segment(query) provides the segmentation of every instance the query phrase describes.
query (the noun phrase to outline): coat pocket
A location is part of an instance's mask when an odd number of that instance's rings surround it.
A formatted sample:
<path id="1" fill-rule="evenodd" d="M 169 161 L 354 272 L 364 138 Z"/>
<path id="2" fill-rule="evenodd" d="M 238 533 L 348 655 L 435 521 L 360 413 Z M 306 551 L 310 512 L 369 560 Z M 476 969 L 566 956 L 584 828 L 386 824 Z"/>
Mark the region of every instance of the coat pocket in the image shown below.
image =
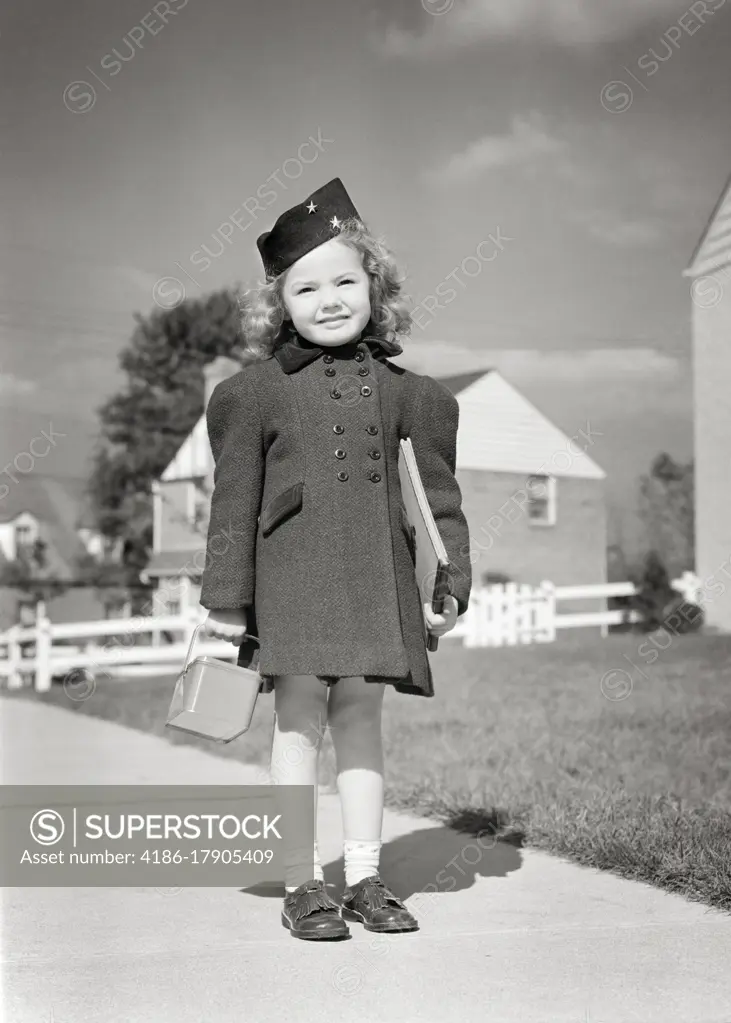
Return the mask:
<path id="1" fill-rule="evenodd" d="M 401 527 L 405 535 L 411 559 L 415 562 L 416 553 L 415 548 L 415 529 L 410 524 L 404 506 L 399 504 L 399 515 Z"/>
<path id="2" fill-rule="evenodd" d="M 269 501 L 261 513 L 260 522 L 263 536 L 268 536 L 282 521 L 301 507 L 303 490 L 303 483 L 299 482 Z"/>

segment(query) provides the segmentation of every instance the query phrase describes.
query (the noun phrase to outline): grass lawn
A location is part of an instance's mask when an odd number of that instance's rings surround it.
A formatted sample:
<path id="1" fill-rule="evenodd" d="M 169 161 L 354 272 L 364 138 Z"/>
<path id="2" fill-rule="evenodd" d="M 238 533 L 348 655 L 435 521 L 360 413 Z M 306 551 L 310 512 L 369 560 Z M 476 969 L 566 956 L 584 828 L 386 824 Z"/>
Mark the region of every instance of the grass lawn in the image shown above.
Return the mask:
<path id="1" fill-rule="evenodd" d="M 538 847 L 582 863 L 651 883 L 725 910 L 731 910 L 731 636 L 662 636 L 663 651 L 641 636 L 619 635 L 602 640 L 576 634 L 551 644 L 517 648 L 465 650 L 456 642 L 443 641 L 432 660 L 437 696 L 431 700 L 387 692 L 384 710 L 387 806 L 433 817 L 469 833 L 491 832 L 508 841 Z M 5 697 L 36 699 L 164 736 L 169 742 L 194 744 L 220 756 L 266 765 L 271 741 L 273 696 L 260 696 L 251 732 L 223 747 L 164 728 L 174 679 L 121 681 L 100 680 L 88 700 L 73 703 L 58 684 L 48 695 L 24 690 Z M 335 773 L 330 740 L 323 746 L 321 781 L 331 784 Z M 625 676 L 605 674 L 621 668 Z"/>

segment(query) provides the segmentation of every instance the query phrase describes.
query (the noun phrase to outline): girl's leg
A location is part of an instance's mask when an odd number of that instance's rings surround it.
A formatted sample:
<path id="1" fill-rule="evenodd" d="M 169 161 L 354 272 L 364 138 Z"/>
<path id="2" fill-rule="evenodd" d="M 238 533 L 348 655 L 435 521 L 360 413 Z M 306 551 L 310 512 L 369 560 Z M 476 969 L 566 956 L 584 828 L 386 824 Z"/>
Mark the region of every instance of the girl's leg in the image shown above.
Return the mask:
<path id="1" fill-rule="evenodd" d="M 342 678 L 329 692 L 328 717 L 336 758 L 337 784 L 342 807 L 346 885 L 350 887 L 362 879 L 378 872 L 383 817 L 384 771 L 381 732 L 381 715 L 385 684 L 366 683 L 362 677 Z"/>
<path id="2" fill-rule="evenodd" d="M 289 892 L 313 878 L 323 879 L 323 874 L 317 849 L 317 806 L 319 750 L 326 725 L 327 709 L 327 689 L 312 675 L 277 676 L 274 684 L 275 714 L 270 766 L 271 782 L 276 785 L 313 785 L 315 795 L 315 819 L 314 874 L 313 869 L 313 849 L 296 845 L 288 851 L 285 885 Z"/>

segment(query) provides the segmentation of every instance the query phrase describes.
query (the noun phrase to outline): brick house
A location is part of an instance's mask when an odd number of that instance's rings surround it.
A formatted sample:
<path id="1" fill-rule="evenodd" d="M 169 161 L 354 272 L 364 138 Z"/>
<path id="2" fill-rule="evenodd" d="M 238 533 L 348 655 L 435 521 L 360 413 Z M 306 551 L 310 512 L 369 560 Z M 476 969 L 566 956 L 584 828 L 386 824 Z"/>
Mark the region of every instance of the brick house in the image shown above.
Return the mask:
<path id="1" fill-rule="evenodd" d="M 605 472 L 585 453 L 586 438 L 569 439 L 495 370 L 441 379 L 457 398 L 460 406 L 456 475 L 462 492 L 464 512 L 470 526 L 474 584 L 503 580 L 533 584 L 548 580 L 558 586 L 600 584 L 607 581 L 607 529 L 604 487 Z M 571 610 L 567 602 L 561 610 Z"/>
<path id="2" fill-rule="evenodd" d="M 607 533 L 603 471 L 582 449 L 581 437 L 572 442 L 498 373 L 490 370 L 441 379 L 457 398 L 460 410 L 456 473 L 472 538 L 474 583 L 510 581 L 535 584 L 547 579 L 558 585 L 600 584 L 607 580 Z M 199 603 L 200 575 L 204 562 L 207 512 L 213 479 L 213 462 L 203 415 L 153 488 L 154 514 L 153 555 L 142 577 L 157 589 L 157 613 L 175 613 Z M 221 356 L 205 368 L 205 404 L 217 383 L 239 369 L 238 364 Z M 586 609 L 579 601 L 575 610 Z M 561 609 L 572 610 L 568 602 Z"/>
<path id="3" fill-rule="evenodd" d="M 731 287 L 731 176 L 727 182 L 684 273 L 691 280 L 694 393 L 695 531 L 695 571 L 701 582 L 706 625 L 723 632 L 731 632 L 731 587 L 729 581 L 731 558 L 731 455 Z"/>

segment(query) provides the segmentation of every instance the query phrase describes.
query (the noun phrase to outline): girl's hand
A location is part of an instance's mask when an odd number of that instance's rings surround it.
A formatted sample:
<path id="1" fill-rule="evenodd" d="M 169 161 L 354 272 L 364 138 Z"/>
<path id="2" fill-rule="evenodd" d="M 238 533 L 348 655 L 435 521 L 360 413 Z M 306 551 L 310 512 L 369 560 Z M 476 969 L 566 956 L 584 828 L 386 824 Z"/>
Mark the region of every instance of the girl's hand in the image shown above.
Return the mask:
<path id="1" fill-rule="evenodd" d="M 453 629 L 457 621 L 458 609 L 458 605 L 455 597 L 448 594 L 445 598 L 443 612 L 437 613 L 432 610 L 430 601 L 423 604 L 424 615 L 427 628 L 429 634 L 439 637 Z"/>
<path id="2" fill-rule="evenodd" d="M 204 624 L 204 631 L 208 635 L 231 642 L 238 647 L 243 641 L 246 630 L 246 609 L 222 609 L 220 610 L 210 610 Z"/>

